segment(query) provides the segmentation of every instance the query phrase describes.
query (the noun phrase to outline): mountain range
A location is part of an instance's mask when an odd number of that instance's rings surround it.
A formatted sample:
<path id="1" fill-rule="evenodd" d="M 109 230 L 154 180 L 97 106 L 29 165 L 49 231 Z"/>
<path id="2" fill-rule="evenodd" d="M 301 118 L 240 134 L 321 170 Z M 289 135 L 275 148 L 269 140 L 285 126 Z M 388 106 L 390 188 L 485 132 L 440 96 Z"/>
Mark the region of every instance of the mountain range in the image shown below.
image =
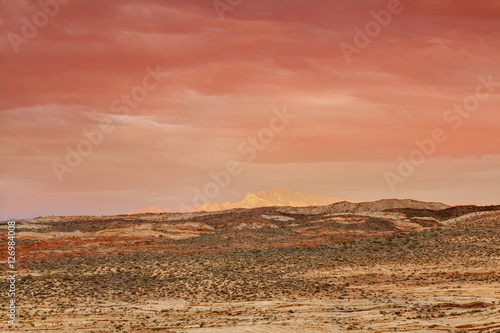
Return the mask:
<path id="1" fill-rule="evenodd" d="M 341 199 L 334 197 L 329 197 L 313 194 L 306 194 L 292 191 L 286 189 L 276 188 L 269 191 L 261 191 L 256 194 L 249 192 L 243 200 L 231 203 L 227 202 L 223 203 L 211 202 L 191 207 L 183 210 L 184 212 L 205 211 L 218 211 L 239 208 L 255 208 L 262 207 L 285 206 L 296 207 L 319 206 L 327 205 L 342 201 Z M 151 213 L 167 213 L 171 211 L 158 205 L 126 213 L 129 215 Z"/>
<path id="2" fill-rule="evenodd" d="M 212 202 L 192 207 L 187 210 L 192 211 L 218 211 L 239 208 L 255 208 L 262 207 L 285 206 L 295 207 L 318 206 L 323 206 L 342 201 L 341 199 L 334 197 L 329 197 L 313 194 L 306 194 L 292 191 L 286 189 L 276 188 L 270 191 L 261 191 L 256 194 L 249 192 L 242 201 L 230 203 L 229 202 L 221 203 Z"/>
<path id="3" fill-rule="evenodd" d="M 212 212 L 236 209 L 247 209 L 269 207 L 280 207 L 291 212 L 311 214 L 312 213 L 322 214 L 328 212 L 333 213 L 356 212 L 375 212 L 390 209 L 408 208 L 409 209 L 426 209 L 437 210 L 449 208 L 450 205 L 437 202 L 423 202 L 415 200 L 405 199 L 384 199 L 371 202 L 356 202 L 343 201 L 335 197 L 329 197 L 313 194 L 306 194 L 292 191 L 286 189 L 276 188 L 269 191 L 261 191 L 256 194 L 249 192 L 243 200 L 231 203 L 227 202 L 223 203 L 212 202 L 195 206 L 185 209 L 179 212 Z M 145 208 L 126 213 L 126 215 L 168 213 L 172 213 L 172 211 L 158 205 Z"/>

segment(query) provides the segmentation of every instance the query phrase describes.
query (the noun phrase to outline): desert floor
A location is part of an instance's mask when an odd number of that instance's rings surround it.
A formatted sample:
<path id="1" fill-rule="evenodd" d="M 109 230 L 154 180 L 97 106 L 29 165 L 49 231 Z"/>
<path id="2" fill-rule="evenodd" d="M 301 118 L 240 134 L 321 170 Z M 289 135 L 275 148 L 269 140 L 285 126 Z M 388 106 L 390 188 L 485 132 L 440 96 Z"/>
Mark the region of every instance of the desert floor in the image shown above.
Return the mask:
<path id="1" fill-rule="evenodd" d="M 17 280 L 18 325 L 9 327 L 3 314 L 0 330 L 22 332 L 340 332 L 500 332 L 500 213 L 466 217 L 441 223 L 439 227 L 424 228 L 410 232 L 370 232 L 364 234 L 354 230 L 350 238 L 342 230 L 343 238 L 314 243 L 303 240 L 305 230 L 293 231 L 281 228 L 228 229 L 182 230 L 191 236 L 153 237 L 149 235 L 89 235 L 84 232 L 57 237 L 47 231 L 44 236 L 21 229 L 17 252 L 24 253 L 24 260 L 20 262 Z M 327 234 L 329 229 L 317 231 L 319 223 L 309 224 L 310 235 Z M 290 240 L 295 233 L 300 242 L 294 245 Z M 1 288 L 8 289 L 3 275 Z M 6 295 L 2 293 L 2 304 L 5 309 Z"/>

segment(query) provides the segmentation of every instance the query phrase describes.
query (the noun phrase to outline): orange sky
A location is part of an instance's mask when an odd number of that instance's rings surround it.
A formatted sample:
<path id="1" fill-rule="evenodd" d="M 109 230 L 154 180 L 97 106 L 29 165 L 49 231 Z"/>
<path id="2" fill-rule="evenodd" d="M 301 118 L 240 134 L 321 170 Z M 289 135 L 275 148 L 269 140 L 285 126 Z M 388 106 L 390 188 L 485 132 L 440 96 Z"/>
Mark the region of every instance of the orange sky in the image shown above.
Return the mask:
<path id="1" fill-rule="evenodd" d="M 212 201 L 238 201 L 247 193 L 279 187 L 359 201 L 394 197 L 447 202 L 489 204 L 500 203 L 500 111 L 500 2 L 495 0 L 344 1 L 330 0 L 245 0 L 223 13 L 223 21 L 210 1 L 186 0 L 105 1 L 91 0 L 41 0 L 49 14 L 45 14 L 38 1 L 0 1 L 0 219 L 49 215 L 121 213 L 156 204 L 175 210 L 193 202 L 194 188 L 202 189 L 212 180 L 209 172 L 225 170 L 229 161 L 240 161 L 241 172 L 214 196 Z M 415 141 L 429 139 L 435 128 L 441 128 L 448 137 L 406 178 L 391 188 L 386 178 L 388 172 L 398 176 L 399 157 L 408 158 L 417 148 Z M 237 148 L 269 127 L 278 109 L 295 117 L 252 157 Z M 99 141 L 75 168 L 66 165 L 67 146 L 74 150 L 86 138 L 83 131 L 96 131 L 103 119 L 113 126 Z M 396 8 L 388 23 L 368 37 L 370 42 L 347 60 L 340 46 L 343 42 L 355 47 L 355 26 L 364 31 L 367 26 L 376 27 L 373 14 Z M 464 116 L 447 111 L 467 99 L 473 102 L 480 77 L 494 82 L 481 90 L 484 97 L 476 108 Z M 127 105 L 119 99 L 133 91 L 148 93 L 125 114 L 116 113 L 116 107 Z M 53 166 L 65 165 L 73 171 L 57 174 Z M 155 81 L 150 72 L 157 69 L 165 74 Z M 39 31 L 29 30 L 30 23 Z"/>

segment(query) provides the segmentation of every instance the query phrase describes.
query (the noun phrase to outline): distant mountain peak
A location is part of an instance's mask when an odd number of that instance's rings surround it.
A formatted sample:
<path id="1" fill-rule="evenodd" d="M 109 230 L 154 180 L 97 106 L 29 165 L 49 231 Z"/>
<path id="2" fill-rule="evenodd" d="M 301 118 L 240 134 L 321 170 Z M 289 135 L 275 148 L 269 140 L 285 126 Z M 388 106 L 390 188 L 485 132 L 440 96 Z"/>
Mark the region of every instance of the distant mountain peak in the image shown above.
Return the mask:
<path id="1" fill-rule="evenodd" d="M 200 211 L 213 211 L 240 208 L 255 208 L 260 207 L 283 206 L 301 207 L 308 206 L 321 206 L 335 203 L 341 201 L 340 199 L 332 197 L 326 197 L 314 194 L 307 194 L 296 192 L 287 189 L 275 188 L 269 191 L 260 191 L 256 194 L 251 192 L 248 192 L 243 200 L 232 203 L 219 203 L 211 202 L 193 207 L 189 210 Z"/>
<path id="2" fill-rule="evenodd" d="M 254 193 L 250 192 L 248 192 L 245 197 L 246 200 L 246 198 L 250 199 L 258 197 L 258 195 Z"/>
<path id="3" fill-rule="evenodd" d="M 153 205 L 153 206 L 137 210 L 127 213 L 125 214 L 128 215 L 142 214 L 153 213 L 171 213 L 172 211 L 158 205 Z"/>

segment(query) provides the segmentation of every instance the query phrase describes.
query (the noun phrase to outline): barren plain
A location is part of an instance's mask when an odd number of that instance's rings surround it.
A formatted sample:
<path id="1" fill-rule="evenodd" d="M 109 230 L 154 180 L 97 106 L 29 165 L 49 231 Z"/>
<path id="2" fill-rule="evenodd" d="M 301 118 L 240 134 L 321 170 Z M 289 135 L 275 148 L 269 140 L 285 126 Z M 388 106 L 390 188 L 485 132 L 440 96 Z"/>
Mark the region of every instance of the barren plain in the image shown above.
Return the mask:
<path id="1" fill-rule="evenodd" d="M 321 207 L 274 207 L 208 212 L 102 216 L 44 217 L 16 221 L 18 266 L 17 287 L 18 325 L 10 328 L 3 319 L 0 330 L 26 332 L 365 332 L 500 332 L 500 206 L 454 206 L 405 200 L 384 200 L 358 204 L 343 202 Z M 6 242 L 6 223 L 2 223 L 1 242 Z M 0 288 L 7 290 L 6 278 L 2 276 Z M 4 309 L 7 300 L 5 292 L 0 297 Z"/>

